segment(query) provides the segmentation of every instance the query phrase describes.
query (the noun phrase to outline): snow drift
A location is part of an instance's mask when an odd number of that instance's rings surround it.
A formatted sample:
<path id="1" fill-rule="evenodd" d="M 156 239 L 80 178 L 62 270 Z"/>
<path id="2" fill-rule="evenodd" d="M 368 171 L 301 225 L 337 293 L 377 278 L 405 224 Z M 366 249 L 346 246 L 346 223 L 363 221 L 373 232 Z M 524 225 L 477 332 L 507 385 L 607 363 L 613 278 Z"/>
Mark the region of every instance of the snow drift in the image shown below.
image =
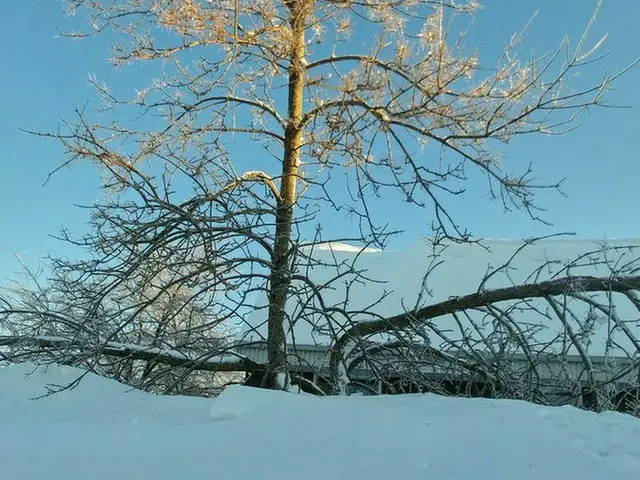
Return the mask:
<path id="1" fill-rule="evenodd" d="M 428 395 L 320 398 L 231 386 L 217 399 L 153 396 L 89 374 L 73 389 L 35 400 L 54 385 L 65 386 L 84 373 L 73 368 L 53 366 L 36 368 L 28 363 L 0 368 L 0 462 L 3 478 L 10 480 L 137 479 L 286 479 L 324 480 L 334 478 L 373 480 L 408 479 L 494 480 L 507 479 L 529 480 L 578 478 L 588 480 L 640 478 L 640 421 L 618 413 L 593 414 L 569 407 L 547 408 L 516 401 L 451 398 Z"/>

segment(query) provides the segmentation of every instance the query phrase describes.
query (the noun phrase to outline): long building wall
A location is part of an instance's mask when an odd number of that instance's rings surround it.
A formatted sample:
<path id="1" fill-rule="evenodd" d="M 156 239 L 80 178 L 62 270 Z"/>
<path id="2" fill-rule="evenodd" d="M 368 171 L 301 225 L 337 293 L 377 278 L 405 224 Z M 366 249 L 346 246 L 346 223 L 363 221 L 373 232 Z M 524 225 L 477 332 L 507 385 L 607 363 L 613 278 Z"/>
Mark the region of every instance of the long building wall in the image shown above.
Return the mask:
<path id="1" fill-rule="evenodd" d="M 539 361 L 535 369 L 541 382 L 554 382 L 560 379 L 584 384 L 588 383 L 588 376 L 583 361 L 577 356 L 569 356 L 562 360 L 554 358 Z M 638 365 L 633 365 L 630 359 L 619 359 L 607 365 L 604 357 L 590 357 L 593 367 L 593 379 L 597 382 L 605 382 L 613 380 L 618 384 L 638 385 L 639 377 Z M 329 373 L 329 359 L 327 347 L 307 345 L 299 345 L 295 348 L 289 347 L 288 360 L 292 370 Z M 267 360 L 267 350 L 262 346 L 245 346 L 239 352 L 257 363 L 266 364 Z M 512 371 L 524 371 L 529 369 L 530 365 L 527 359 L 523 356 L 515 356 L 510 359 Z M 449 369 L 446 371 L 435 364 L 429 363 L 429 373 L 438 374 L 446 374 Z M 365 367 L 354 371 L 354 378 L 369 376 Z"/>
<path id="2" fill-rule="evenodd" d="M 540 396 L 536 399 L 529 399 L 542 403 L 556 405 L 568 404 L 592 410 L 613 410 L 640 415 L 640 385 L 638 367 L 630 360 L 620 359 L 608 365 L 604 357 L 590 357 L 593 369 L 592 377 L 596 384 L 608 385 L 611 389 L 602 388 L 597 392 L 591 389 L 583 362 L 579 357 L 570 357 L 561 360 L 550 358 L 537 365 L 536 390 Z M 429 379 L 429 392 L 476 397 L 503 397 L 506 392 L 496 392 L 491 384 L 479 378 L 470 378 L 468 373 L 461 372 L 457 374 L 439 369 L 437 365 L 431 364 L 420 371 Z M 289 348 L 288 360 L 293 373 L 311 382 L 325 392 L 329 392 L 329 367 L 328 348 L 319 346 L 298 345 L 296 349 Z M 414 393 L 424 391 L 425 383 L 421 386 L 395 373 L 392 364 L 388 369 L 388 374 L 373 375 L 372 371 L 366 368 L 355 369 L 350 376 L 354 383 L 349 386 L 348 392 L 365 394 Z M 263 346 L 248 346 L 238 352 L 261 364 L 267 363 L 267 352 Z M 530 370 L 529 362 L 524 358 L 514 357 L 509 366 L 510 371 L 523 373 Z M 247 380 L 259 386 L 260 376 L 253 373 Z"/>

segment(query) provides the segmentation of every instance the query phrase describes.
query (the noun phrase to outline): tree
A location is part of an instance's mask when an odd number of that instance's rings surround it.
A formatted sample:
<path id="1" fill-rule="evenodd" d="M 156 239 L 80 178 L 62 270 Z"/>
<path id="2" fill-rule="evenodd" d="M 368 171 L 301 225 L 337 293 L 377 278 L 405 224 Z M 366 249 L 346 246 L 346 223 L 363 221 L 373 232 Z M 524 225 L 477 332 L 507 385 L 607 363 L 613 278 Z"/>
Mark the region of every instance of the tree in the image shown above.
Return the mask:
<path id="1" fill-rule="evenodd" d="M 118 282 L 110 281 L 107 270 L 88 279 L 79 274 L 93 261 L 79 262 L 51 261 L 48 282 L 43 281 L 44 272 L 25 269 L 30 283 L 19 282 L 12 288 L 3 289 L 0 296 L 0 321 L 5 335 L 0 343 L 10 348 L 3 352 L 4 359 L 19 361 L 54 362 L 82 367 L 147 391 L 167 393 L 209 393 L 214 383 L 211 373 L 219 380 L 222 372 L 234 371 L 243 360 L 226 354 L 233 338 L 213 295 L 197 295 L 197 290 L 183 280 L 189 274 L 181 264 L 161 264 L 148 257 L 136 274 Z M 179 286 L 173 281 L 177 275 L 182 280 Z M 244 365 L 243 369 L 251 368 L 250 362 Z"/>
<path id="2" fill-rule="evenodd" d="M 268 354 L 264 387 L 286 389 L 290 382 L 287 361 L 287 301 L 313 302 L 327 318 L 354 313 L 322 303 L 322 292 L 349 276 L 351 283 L 367 280 L 352 262 L 340 262 L 336 277 L 318 286 L 304 271 L 319 264 L 308 251 L 324 239 L 319 214 L 329 209 L 356 219 L 357 228 L 338 239 L 383 248 L 395 232 L 385 228 L 386 220 L 376 212 L 376 197 L 389 201 L 399 193 L 403 202 L 432 210 L 434 221 L 430 235 L 467 241 L 471 238 L 446 208 L 446 196 L 462 194 L 467 175 L 486 175 L 489 190 L 509 208 L 523 209 L 536 220 L 535 192 L 559 186 L 535 183 L 527 166 L 516 176 L 503 171 L 497 146 L 518 135 L 562 133 L 573 128 L 576 118 L 588 108 L 603 105 L 603 94 L 626 69 L 579 89 L 571 89 L 571 76 L 599 58 L 603 39 L 587 44 L 595 14 L 573 49 L 565 39 L 554 52 L 521 60 L 517 53 L 523 33 L 515 34 L 493 66 L 486 65 L 447 21 L 469 19 L 480 6 L 476 1 L 382 0 L 378 2 L 294 0 L 70 0 L 69 13 L 88 14 L 93 32 L 68 34 L 77 37 L 111 31 L 117 38 L 112 62 L 119 66 L 135 62 L 157 63 L 162 71 L 130 100 L 122 100 L 95 81 L 106 109 L 100 117 L 82 110 L 56 134 L 45 134 L 62 142 L 68 162 L 90 161 L 103 168 L 110 199 L 95 205 L 92 233 L 77 242 L 96 254 L 91 262 L 58 264 L 86 280 L 99 280 L 101 291 L 109 292 L 136 279 L 141 289 L 157 281 L 159 292 L 188 283 L 195 299 L 204 296 L 214 299 L 220 321 L 241 323 L 260 292 L 267 296 Z M 158 266 L 179 265 L 168 280 L 158 278 Z M 140 113 L 133 122 L 121 120 L 129 112 Z M 92 305 L 102 304 L 105 296 L 98 295 Z M 127 321 L 143 313 L 138 309 Z M 260 160 L 249 163 L 249 154 Z"/>

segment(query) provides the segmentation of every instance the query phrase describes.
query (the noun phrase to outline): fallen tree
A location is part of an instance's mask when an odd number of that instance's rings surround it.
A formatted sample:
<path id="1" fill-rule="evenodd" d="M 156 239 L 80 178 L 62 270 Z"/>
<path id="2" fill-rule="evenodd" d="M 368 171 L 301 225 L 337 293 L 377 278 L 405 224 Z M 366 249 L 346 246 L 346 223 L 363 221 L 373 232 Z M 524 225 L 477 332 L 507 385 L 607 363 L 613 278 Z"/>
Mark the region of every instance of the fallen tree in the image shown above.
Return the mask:
<path id="1" fill-rule="evenodd" d="M 549 305 L 558 323 L 566 333 L 571 345 L 580 356 L 587 374 L 587 381 L 593 382 L 593 366 L 581 333 L 580 338 L 568 320 L 577 316 L 566 309 L 566 300 L 570 298 L 600 311 L 613 322 L 614 328 L 622 332 L 633 349 L 633 354 L 640 355 L 640 340 L 616 312 L 616 306 L 610 302 L 604 305 L 589 297 L 588 293 L 599 293 L 609 297 L 613 292 L 622 294 L 638 313 L 640 313 L 640 276 L 617 276 L 613 275 L 605 277 L 587 276 L 566 276 L 545 281 L 510 286 L 503 288 L 479 291 L 388 317 L 350 323 L 336 339 L 330 350 L 333 394 L 344 395 L 350 382 L 349 373 L 354 367 L 354 362 L 362 362 L 370 347 L 364 346 L 367 338 L 386 333 L 408 332 L 427 325 L 433 320 L 444 316 L 480 310 L 490 313 L 506 330 L 519 351 L 526 356 L 531 366 L 535 368 L 537 352 L 516 320 L 499 308 L 500 304 L 517 301 L 542 300 Z M 491 351 L 485 342 L 475 352 L 470 348 L 468 352 L 474 367 L 485 366 L 484 375 L 494 379 L 499 376 L 490 364 Z M 450 361 L 471 370 L 459 357 Z M 376 342 L 370 342 L 373 348 L 380 349 Z"/>

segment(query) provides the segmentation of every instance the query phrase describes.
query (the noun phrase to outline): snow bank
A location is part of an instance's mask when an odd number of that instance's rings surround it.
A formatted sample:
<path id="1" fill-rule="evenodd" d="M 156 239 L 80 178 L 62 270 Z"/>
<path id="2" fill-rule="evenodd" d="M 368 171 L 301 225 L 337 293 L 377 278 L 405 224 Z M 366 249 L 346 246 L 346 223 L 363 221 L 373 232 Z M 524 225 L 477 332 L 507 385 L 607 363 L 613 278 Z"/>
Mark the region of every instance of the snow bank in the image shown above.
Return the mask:
<path id="1" fill-rule="evenodd" d="M 311 397 L 231 386 L 216 400 L 194 398 L 153 396 L 88 374 L 76 388 L 38 400 L 29 400 L 46 392 L 46 384 L 68 385 L 83 372 L 63 367 L 35 368 L 31 365 L 18 365 L 0 369 L 0 465 L 2 478 L 12 480 L 137 479 L 298 479 L 429 480 L 570 479 L 592 480 L 640 478 L 640 421 L 616 412 L 598 415 L 569 407 L 545 408 L 517 401 L 445 398 L 434 395 L 328 398 Z"/>

